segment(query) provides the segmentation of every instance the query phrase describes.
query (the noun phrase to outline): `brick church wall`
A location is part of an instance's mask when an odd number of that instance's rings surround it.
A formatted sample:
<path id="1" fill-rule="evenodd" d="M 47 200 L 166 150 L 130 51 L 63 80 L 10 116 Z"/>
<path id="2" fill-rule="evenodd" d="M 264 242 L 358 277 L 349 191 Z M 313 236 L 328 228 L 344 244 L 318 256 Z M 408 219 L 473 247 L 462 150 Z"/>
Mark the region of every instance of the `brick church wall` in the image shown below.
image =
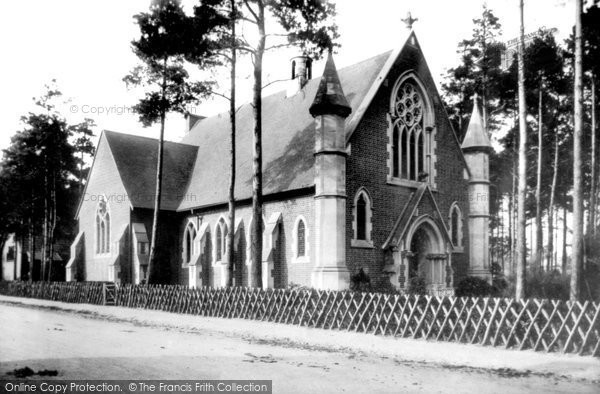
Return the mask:
<path id="1" fill-rule="evenodd" d="M 351 152 L 347 162 L 347 191 L 348 199 L 346 219 L 348 224 L 346 233 L 347 251 L 347 264 L 351 273 L 355 273 L 362 267 L 369 276 L 374 287 L 388 286 L 389 282 L 383 271 L 384 264 L 384 254 L 381 248 L 392 230 L 394 224 L 415 188 L 387 184 L 388 164 L 388 126 L 386 115 L 389 110 L 389 102 L 395 82 L 402 73 L 412 69 L 419 77 L 429 92 L 435 114 L 437 148 L 435 152 L 437 159 L 435 164 L 437 189 L 433 193 L 445 222 L 448 223 L 449 209 L 456 200 L 463 214 L 463 240 L 464 250 L 468 252 L 468 213 L 467 188 L 468 184 L 463 175 L 465 167 L 459 147 L 456 143 L 442 103 L 437 94 L 435 84 L 428 71 L 425 60 L 416 49 L 407 44 L 399 62 L 393 66 L 386 80 L 382 85 L 351 138 Z M 365 187 L 369 193 L 373 203 L 372 232 L 373 248 L 357 248 L 350 245 L 353 235 L 352 223 L 353 219 L 352 206 L 355 194 L 361 187 Z M 452 255 L 453 265 L 458 275 L 463 276 L 468 264 L 468 256 L 466 252 Z"/>

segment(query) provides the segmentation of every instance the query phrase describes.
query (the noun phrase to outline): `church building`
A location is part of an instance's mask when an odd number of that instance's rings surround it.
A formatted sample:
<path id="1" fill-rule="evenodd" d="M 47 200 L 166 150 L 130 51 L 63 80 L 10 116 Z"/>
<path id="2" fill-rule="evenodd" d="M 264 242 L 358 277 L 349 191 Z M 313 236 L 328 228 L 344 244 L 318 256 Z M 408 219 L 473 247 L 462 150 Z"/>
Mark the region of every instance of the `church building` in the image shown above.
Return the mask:
<path id="1" fill-rule="evenodd" d="M 322 76 L 312 79 L 311 60 L 303 55 L 292 59 L 291 78 L 288 89 L 263 98 L 263 254 L 260 262 L 250 261 L 251 225 L 253 108 L 247 103 L 237 112 L 236 219 L 232 229 L 227 224 L 230 125 L 228 113 L 206 118 L 189 116 L 189 130 L 180 142 L 165 142 L 159 249 L 153 275 L 164 283 L 219 287 L 225 286 L 225 246 L 227 233 L 234 231 L 233 285 L 248 286 L 252 264 L 261 264 L 263 288 L 281 288 L 298 285 L 324 289 L 348 289 L 352 277 L 362 270 L 369 277 L 372 288 L 406 290 L 412 278 L 422 277 L 430 294 L 453 294 L 455 284 L 469 274 L 491 280 L 488 252 L 489 191 L 488 156 L 491 144 L 482 122 L 476 98 L 468 131 L 461 145 L 449 121 L 415 33 L 411 30 L 398 48 L 338 70 L 330 53 Z M 142 284 L 147 276 L 157 157 L 157 140 L 105 130 L 101 136 L 88 182 L 77 212 L 80 231 L 73 243 L 67 269 L 67 280 L 108 281 Z"/>

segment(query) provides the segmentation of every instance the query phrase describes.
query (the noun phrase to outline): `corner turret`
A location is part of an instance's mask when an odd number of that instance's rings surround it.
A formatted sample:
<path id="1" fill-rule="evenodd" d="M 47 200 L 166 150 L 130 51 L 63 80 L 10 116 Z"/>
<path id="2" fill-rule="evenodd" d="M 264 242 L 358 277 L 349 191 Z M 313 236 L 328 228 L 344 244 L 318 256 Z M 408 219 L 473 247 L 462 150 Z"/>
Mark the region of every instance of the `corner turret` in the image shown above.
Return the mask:
<path id="1" fill-rule="evenodd" d="M 330 52 L 314 101 L 309 110 L 310 114 L 315 118 L 315 194 L 314 198 L 315 248 L 315 267 L 312 274 L 312 285 L 319 289 L 345 290 L 349 288 L 350 274 L 346 264 L 346 149 L 345 119 L 352 111 L 344 94 L 332 56 Z"/>
<path id="2" fill-rule="evenodd" d="M 487 132 L 483 126 L 483 120 L 477 104 L 477 95 L 473 96 L 473 110 L 465 137 L 462 144 L 462 149 L 469 169 L 470 175 L 468 190 L 469 216 L 468 220 L 469 230 L 469 256 L 470 260 L 468 272 L 470 276 L 476 276 L 491 282 L 492 278 L 489 257 L 489 157 L 492 147 Z"/>

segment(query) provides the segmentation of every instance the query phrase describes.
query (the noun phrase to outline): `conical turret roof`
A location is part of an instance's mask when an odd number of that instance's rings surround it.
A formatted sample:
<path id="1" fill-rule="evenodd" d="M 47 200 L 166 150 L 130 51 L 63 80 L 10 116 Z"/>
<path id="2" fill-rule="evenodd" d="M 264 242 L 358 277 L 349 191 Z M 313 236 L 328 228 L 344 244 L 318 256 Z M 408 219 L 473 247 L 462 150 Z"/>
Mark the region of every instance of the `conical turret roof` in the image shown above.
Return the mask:
<path id="1" fill-rule="evenodd" d="M 334 62 L 331 51 L 330 50 L 323 74 L 313 102 L 309 109 L 310 114 L 314 117 L 321 115 L 331 114 L 338 115 L 345 118 L 351 113 L 351 108 L 344 94 Z"/>
<path id="2" fill-rule="evenodd" d="M 492 149 L 491 143 L 487 132 L 483 126 L 483 121 L 477 102 L 477 94 L 473 98 L 473 111 L 470 119 L 468 128 L 461 147 L 465 151 L 481 150 L 488 151 Z"/>

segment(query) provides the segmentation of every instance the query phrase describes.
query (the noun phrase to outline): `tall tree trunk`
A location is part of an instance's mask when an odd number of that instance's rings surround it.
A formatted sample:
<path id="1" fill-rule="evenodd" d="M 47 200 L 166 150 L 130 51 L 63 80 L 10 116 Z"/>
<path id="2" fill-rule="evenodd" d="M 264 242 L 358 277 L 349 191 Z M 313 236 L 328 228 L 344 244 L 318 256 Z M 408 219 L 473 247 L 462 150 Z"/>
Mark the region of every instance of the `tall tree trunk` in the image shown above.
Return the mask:
<path id="1" fill-rule="evenodd" d="M 56 226 L 57 215 L 56 214 L 56 171 L 53 171 L 52 178 L 52 184 L 50 200 L 51 202 L 50 217 L 48 237 L 48 280 L 50 281 L 52 278 L 52 273 L 54 253 L 54 234 Z"/>
<path id="2" fill-rule="evenodd" d="M 500 221 L 501 229 L 501 251 L 500 253 L 502 270 L 502 274 L 505 275 L 505 224 L 504 217 L 505 219 L 504 204 L 504 198 L 502 198 L 500 211 L 501 213 L 500 217 L 501 223 Z"/>
<path id="3" fill-rule="evenodd" d="M 146 283 L 151 283 L 153 266 L 157 255 L 157 244 L 159 229 L 159 218 L 162 190 L 163 159 L 164 153 L 164 136 L 166 116 L 165 109 L 162 107 L 160 117 L 160 133 L 158 143 L 157 163 L 155 196 L 151 238 L 150 245 L 150 251 L 148 260 L 147 277 Z M 166 91 L 166 71 L 167 61 L 166 57 L 163 61 L 163 71 L 162 90 L 161 94 L 164 103 Z"/>
<path id="4" fill-rule="evenodd" d="M 590 234 L 596 235 L 596 231 L 597 192 L 597 167 L 597 141 L 596 118 L 596 90 L 595 77 L 592 73 L 591 80 L 591 157 L 591 180 L 589 225 L 591 229 Z"/>
<path id="5" fill-rule="evenodd" d="M 34 225 L 33 221 L 34 215 L 33 202 L 33 198 L 29 209 L 31 210 L 30 215 L 28 219 L 28 251 L 29 255 L 28 268 L 28 279 L 31 283 L 33 280 L 33 273 L 35 258 L 34 235 Z"/>
<path id="6" fill-rule="evenodd" d="M 552 266 L 552 261 L 554 253 L 554 224 L 553 220 L 554 214 L 554 205 L 556 189 L 558 174 L 558 161 L 559 155 L 558 134 L 555 130 L 554 143 L 554 151 L 553 174 L 551 187 L 550 198 L 548 209 L 548 249 L 546 258 L 547 260 L 547 265 L 551 270 Z"/>
<path id="7" fill-rule="evenodd" d="M 542 215 L 541 195 L 543 146 L 543 123 L 542 108 L 543 104 L 542 97 L 542 91 L 543 85 L 542 80 L 540 80 L 539 91 L 538 114 L 538 146 L 537 169 L 537 180 L 535 196 L 536 202 L 536 254 L 535 258 L 537 270 L 542 268 L 543 254 L 543 238 Z"/>
<path id="8" fill-rule="evenodd" d="M 580 276 L 583 265 L 583 212 L 582 173 L 582 152 L 583 116 L 583 84 L 582 61 L 582 24 L 581 19 L 583 0 L 575 0 L 576 15 L 575 34 L 575 63 L 574 67 L 575 71 L 574 92 L 574 127 L 573 192 L 573 233 L 572 252 L 570 299 L 576 302 L 580 297 L 580 284 L 581 280 Z"/>
<path id="9" fill-rule="evenodd" d="M 229 191 L 228 216 L 229 228 L 227 244 L 227 269 L 226 286 L 231 287 L 234 283 L 234 251 L 235 229 L 235 191 L 236 169 L 236 102 L 235 98 L 236 92 L 236 34 L 235 29 L 236 21 L 235 17 L 236 13 L 235 0 L 231 0 L 231 57 L 230 80 L 230 107 L 229 111 L 231 131 L 230 136 L 230 168 Z M 241 286 L 240 282 L 235 284 Z"/>
<path id="10" fill-rule="evenodd" d="M 252 231 L 251 258 L 252 258 L 250 287 L 262 287 L 262 257 L 263 239 L 262 206 L 262 100 L 261 96 L 262 90 L 262 67 L 266 36 L 265 31 L 264 5 L 262 0 L 257 1 L 258 12 L 257 24 L 259 36 L 258 43 L 254 56 L 254 78 L 253 97 L 254 117 L 255 123 L 254 127 L 253 142 L 254 149 L 253 156 L 253 184 L 252 207 L 253 219 L 251 233 Z"/>
<path id="11" fill-rule="evenodd" d="M 567 266 L 567 234 L 568 230 L 567 221 L 567 210 L 566 206 L 564 207 L 563 208 L 563 235 L 561 263 L 561 270 L 563 274 L 566 274 Z"/>
<path id="12" fill-rule="evenodd" d="M 48 195 L 49 191 L 48 180 L 48 166 L 47 157 L 45 154 L 44 163 L 44 188 L 43 192 L 44 204 L 44 216 L 43 231 L 42 242 L 41 265 L 41 281 L 46 281 L 47 263 L 48 240 L 49 224 L 49 197 Z"/>
<path id="13" fill-rule="evenodd" d="M 514 153 L 513 151 L 512 160 L 512 183 L 511 194 L 509 204 L 509 226 L 510 258 L 510 271 L 511 275 L 515 273 L 515 220 L 515 211 L 516 203 L 515 205 L 516 187 L 516 167 Z"/>
<path id="14" fill-rule="evenodd" d="M 527 164 L 526 149 L 527 136 L 525 90 L 524 81 L 524 1 L 519 0 L 520 16 L 520 33 L 518 49 L 518 80 L 519 114 L 519 168 L 517 206 L 517 267 L 516 290 L 515 296 L 517 300 L 522 300 L 525 296 L 526 256 L 526 224 L 525 209 L 526 187 L 526 168 Z"/>

